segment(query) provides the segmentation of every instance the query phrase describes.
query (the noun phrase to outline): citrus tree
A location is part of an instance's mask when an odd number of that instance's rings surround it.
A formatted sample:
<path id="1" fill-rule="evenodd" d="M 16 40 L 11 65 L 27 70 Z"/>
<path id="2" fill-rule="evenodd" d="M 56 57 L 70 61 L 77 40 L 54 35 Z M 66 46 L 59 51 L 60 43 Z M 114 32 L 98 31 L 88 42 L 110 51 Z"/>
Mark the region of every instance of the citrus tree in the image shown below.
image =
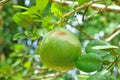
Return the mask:
<path id="1" fill-rule="evenodd" d="M 1 0 L 0 3 L 0 61 L 0 80 L 120 80 L 120 19 L 119 21 L 120 13 L 120 0 L 12 0 Z"/>

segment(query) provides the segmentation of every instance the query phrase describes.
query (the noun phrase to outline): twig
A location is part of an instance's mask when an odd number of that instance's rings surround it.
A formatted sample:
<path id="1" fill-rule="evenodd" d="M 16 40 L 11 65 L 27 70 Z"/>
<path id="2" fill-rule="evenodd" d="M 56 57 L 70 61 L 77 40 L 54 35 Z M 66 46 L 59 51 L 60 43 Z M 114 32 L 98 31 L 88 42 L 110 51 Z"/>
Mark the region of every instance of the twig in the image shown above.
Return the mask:
<path id="1" fill-rule="evenodd" d="M 88 37 L 90 40 L 95 40 L 95 38 L 89 34 L 81 28 L 78 29 L 78 30 Z M 78 20 L 76 16 L 76 20 L 79 25 L 81 24 L 79 23 Z M 71 24 L 71 26 L 72 26 L 72 25 Z"/>
<path id="2" fill-rule="evenodd" d="M 90 40 L 95 40 L 95 38 L 86 32 L 80 28 L 79 31 L 86 35 Z"/>
<path id="3" fill-rule="evenodd" d="M 77 5 L 79 3 L 75 2 L 62 0 L 62 5 L 69 5 L 73 4 Z M 59 0 L 48 0 L 51 2 L 61 3 L 61 1 Z"/>
<path id="4" fill-rule="evenodd" d="M 113 62 L 111 62 L 111 64 L 105 69 L 110 70 L 111 70 L 112 66 L 119 60 L 120 56 L 119 54 Z"/>
<path id="5" fill-rule="evenodd" d="M 0 6 L 1 6 L 6 3 L 12 0 L 3 0 L 1 1 L 0 2 Z"/>
<path id="6" fill-rule="evenodd" d="M 105 41 L 109 41 L 113 39 L 113 38 L 119 34 L 120 34 L 120 25 L 118 25 L 118 28 L 117 28 L 110 33 L 105 39 Z"/>
<path id="7" fill-rule="evenodd" d="M 52 78 L 52 80 L 56 80 L 56 78 L 66 73 L 67 72 L 58 72 L 54 74 L 49 74 L 42 76 L 36 77 L 38 78 L 34 78 L 31 80 L 37 80 L 49 78 Z"/>
<path id="8" fill-rule="evenodd" d="M 120 6 L 109 6 L 105 9 L 103 10 L 105 11 L 112 12 L 116 12 L 120 13 Z M 98 4 L 94 3 L 90 6 L 94 9 L 97 10 L 102 9 L 106 7 L 106 5 L 102 4 Z M 62 4 L 66 5 L 70 5 L 73 4 L 78 5 L 78 3 L 77 2 L 67 1 L 62 1 Z M 60 0 L 52 0 L 50 1 L 60 3 Z M 84 9 L 84 7 L 80 8 L 83 9 Z"/>
<path id="9" fill-rule="evenodd" d="M 105 11 L 112 12 L 116 12 L 120 13 L 120 6 L 109 6 L 105 9 L 103 10 Z M 100 4 L 93 4 L 90 6 L 94 9 L 99 10 L 97 9 L 102 9 L 106 7 L 106 5 Z"/>
<path id="10" fill-rule="evenodd" d="M 107 8 L 111 3 L 107 5 L 105 5 L 105 7 L 99 9 L 97 12 L 93 13 L 86 18 L 89 19 L 93 16 L 94 16 L 99 13 L 105 10 L 106 8 L 107 10 Z"/>
<path id="11" fill-rule="evenodd" d="M 82 20 L 84 23 L 85 19 L 85 16 L 88 10 L 88 8 L 87 6 L 82 16 Z"/>
<path id="12" fill-rule="evenodd" d="M 65 20 L 65 18 L 66 18 L 76 12 L 77 12 L 82 9 L 85 8 L 90 5 L 96 2 L 99 2 L 101 0 L 94 0 L 96 1 L 91 1 L 82 5 L 77 7 L 73 10 L 72 10 L 69 12 L 63 15 L 59 21 L 56 23 L 59 24 Z"/>

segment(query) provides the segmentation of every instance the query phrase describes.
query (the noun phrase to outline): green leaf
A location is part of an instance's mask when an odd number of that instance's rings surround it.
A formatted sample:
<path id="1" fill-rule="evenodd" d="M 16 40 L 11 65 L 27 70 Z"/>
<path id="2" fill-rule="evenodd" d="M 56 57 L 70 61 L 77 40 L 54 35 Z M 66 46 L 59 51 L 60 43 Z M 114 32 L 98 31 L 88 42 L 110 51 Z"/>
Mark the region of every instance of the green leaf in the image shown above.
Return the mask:
<path id="1" fill-rule="evenodd" d="M 103 46 L 94 46 L 92 49 L 104 50 L 109 49 L 117 49 L 118 47 L 117 46 L 105 45 Z"/>
<path id="2" fill-rule="evenodd" d="M 86 53 L 93 53 L 97 54 L 102 57 L 103 57 L 110 53 L 110 52 L 107 51 L 94 49 L 93 47 L 98 46 L 110 46 L 110 44 L 108 42 L 100 40 L 94 40 L 90 42 L 89 42 L 85 49 Z"/>
<path id="3" fill-rule="evenodd" d="M 115 51 L 119 56 L 120 54 L 120 47 L 117 49 L 115 49 Z"/>
<path id="4" fill-rule="evenodd" d="M 110 80 L 118 80 L 113 76 L 110 77 Z M 119 80 L 119 79 L 118 79 Z"/>
<path id="5" fill-rule="evenodd" d="M 13 36 L 13 40 L 23 39 L 27 38 L 26 37 L 24 33 L 18 33 Z"/>
<path id="6" fill-rule="evenodd" d="M 15 44 L 10 48 L 16 52 L 19 52 L 24 51 L 25 46 L 23 45 L 25 44 Z"/>
<path id="7" fill-rule="evenodd" d="M 57 18 L 54 16 L 49 15 L 45 17 L 44 18 L 44 19 L 42 23 L 42 27 L 50 29 L 53 29 L 54 28 L 54 24 L 57 22 Z"/>
<path id="8" fill-rule="evenodd" d="M 78 5 L 81 5 L 85 3 L 91 1 L 89 0 L 78 0 Z"/>
<path id="9" fill-rule="evenodd" d="M 31 27 L 31 29 L 24 31 L 24 33 L 27 37 L 28 38 L 32 40 L 35 40 L 41 37 L 37 34 L 37 30 L 36 29 L 32 29 Z"/>
<path id="10" fill-rule="evenodd" d="M 11 80 L 24 80 L 23 75 L 22 73 L 17 73 L 19 72 L 15 73 L 12 77 Z"/>
<path id="11" fill-rule="evenodd" d="M 45 36 L 48 31 L 47 29 L 41 28 L 43 29 L 38 29 L 37 32 L 38 35 L 43 37 L 44 36 Z"/>
<path id="12" fill-rule="evenodd" d="M 29 27 L 33 25 L 33 21 L 32 18 L 28 15 L 22 14 L 19 12 L 15 14 L 14 13 L 13 19 L 17 24 L 25 28 Z"/>
<path id="13" fill-rule="evenodd" d="M 23 6 L 17 5 L 13 5 L 13 8 L 17 8 L 27 10 L 28 8 Z"/>
<path id="14" fill-rule="evenodd" d="M 112 0 L 105 0 L 104 4 L 105 2 L 107 6 L 108 5 L 113 2 L 112 1 Z M 119 1 L 120 0 L 118 0 L 118 1 Z"/>
<path id="15" fill-rule="evenodd" d="M 8 64 L 6 64 L 0 67 L 0 77 L 9 77 L 11 73 L 11 75 L 12 75 L 14 71 L 12 66 Z"/>
<path id="16" fill-rule="evenodd" d="M 91 52 L 93 50 L 92 47 L 97 46 L 109 46 L 111 45 L 107 42 L 102 40 L 91 40 L 93 41 L 89 42 L 86 48 L 86 49 L 87 52 Z"/>
<path id="17" fill-rule="evenodd" d="M 25 68 L 29 69 L 31 66 L 31 62 L 27 61 L 24 65 Z"/>
<path id="18" fill-rule="evenodd" d="M 63 15 L 62 14 L 60 6 L 58 3 L 52 3 L 51 10 L 51 11 L 54 15 L 59 17 Z"/>
<path id="19" fill-rule="evenodd" d="M 33 6 L 28 9 L 26 10 L 28 11 L 22 12 L 22 14 L 27 15 L 28 15 L 32 18 L 34 22 L 40 22 L 44 19 L 42 19 L 42 15 L 40 11 L 37 7 L 38 6 Z"/>
<path id="20" fill-rule="evenodd" d="M 104 70 L 100 72 L 98 72 L 90 76 L 87 80 L 110 80 L 110 78 L 111 76 L 109 71 L 105 70 Z"/>
<path id="21" fill-rule="evenodd" d="M 37 6 L 33 6 L 29 8 L 28 7 L 27 11 L 26 11 L 21 14 L 29 14 L 27 15 L 34 14 L 38 14 L 38 10 Z"/>
<path id="22" fill-rule="evenodd" d="M 76 63 L 76 67 L 81 70 L 85 72 L 92 72 L 100 69 L 102 64 L 102 60 L 101 57 L 96 54 L 94 54 L 90 53 L 90 54 L 81 55 L 77 60 Z"/>
<path id="23" fill-rule="evenodd" d="M 110 54 L 109 54 L 103 57 L 103 64 L 106 65 L 110 64 L 112 62 L 116 59 L 116 57 Z"/>
<path id="24" fill-rule="evenodd" d="M 36 5 L 39 10 L 42 11 L 45 9 L 49 1 L 50 0 L 36 0 Z"/>
<path id="25" fill-rule="evenodd" d="M 120 70 L 120 60 L 119 58 L 117 65 L 117 66 Z"/>
<path id="26" fill-rule="evenodd" d="M 82 74 L 77 76 L 78 80 L 86 80 L 89 76 L 90 75 Z"/>

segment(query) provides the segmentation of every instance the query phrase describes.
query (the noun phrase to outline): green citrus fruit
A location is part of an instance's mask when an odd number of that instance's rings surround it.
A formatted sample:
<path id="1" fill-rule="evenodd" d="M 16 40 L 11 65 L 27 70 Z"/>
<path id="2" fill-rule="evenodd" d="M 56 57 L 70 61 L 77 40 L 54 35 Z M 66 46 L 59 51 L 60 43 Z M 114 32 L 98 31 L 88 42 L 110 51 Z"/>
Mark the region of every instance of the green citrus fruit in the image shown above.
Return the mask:
<path id="1" fill-rule="evenodd" d="M 45 65 L 49 68 L 53 69 L 54 70 L 68 70 L 74 68 L 75 64 L 75 59 L 76 61 L 77 57 L 79 57 L 81 53 L 81 48 L 80 43 L 78 39 L 74 34 L 67 30 L 63 28 L 58 28 L 60 29 L 55 29 L 49 32 L 43 40 L 41 44 L 40 51 L 40 55 L 41 59 Z"/>

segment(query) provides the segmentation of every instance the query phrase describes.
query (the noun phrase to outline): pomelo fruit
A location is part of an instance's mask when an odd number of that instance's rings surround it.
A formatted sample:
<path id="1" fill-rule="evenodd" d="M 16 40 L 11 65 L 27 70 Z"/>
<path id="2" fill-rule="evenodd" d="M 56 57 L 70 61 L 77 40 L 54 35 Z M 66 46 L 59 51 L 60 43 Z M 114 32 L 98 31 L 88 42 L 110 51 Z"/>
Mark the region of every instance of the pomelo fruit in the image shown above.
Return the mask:
<path id="1" fill-rule="evenodd" d="M 42 41 L 40 48 L 40 56 L 42 61 L 45 66 L 54 70 L 67 70 L 71 69 L 75 67 L 75 62 L 77 58 L 81 55 L 81 48 L 79 39 L 71 32 L 66 29 L 62 28 L 57 28 L 59 29 L 55 29 L 49 32 L 48 33 Z"/>

